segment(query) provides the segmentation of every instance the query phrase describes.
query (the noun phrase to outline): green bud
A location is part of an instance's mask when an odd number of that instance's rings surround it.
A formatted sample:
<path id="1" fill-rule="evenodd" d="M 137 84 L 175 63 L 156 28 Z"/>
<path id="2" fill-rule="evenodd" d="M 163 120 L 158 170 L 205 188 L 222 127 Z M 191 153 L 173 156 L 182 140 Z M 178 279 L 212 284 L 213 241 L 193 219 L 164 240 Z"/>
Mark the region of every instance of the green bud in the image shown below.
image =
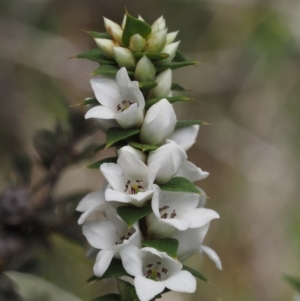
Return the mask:
<path id="1" fill-rule="evenodd" d="M 155 75 L 156 70 L 154 65 L 153 64 L 150 59 L 149 59 L 145 56 L 143 56 L 138 62 L 136 66 L 135 73 L 134 75 L 135 79 L 139 81 L 140 82 L 150 82 L 154 81 Z"/>
<path id="2" fill-rule="evenodd" d="M 114 56 L 113 47 L 118 46 L 118 43 L 113 40 L 100 38 L 95 38 L 97 39 L 94 39 L 98 47 L 101 49 L 105 56 L 110 57 L 108 58 L 113 58 Z"/>
<path id="3" fill-rule="evenodd" d="M 126 48 L 120 47 L 113 47 L 114 57 L 120 67 L 126 67 L 126 69 L 130 70 L 134 70 L 136 63 L 134 55 L 132 51 Z"/>
<path id="4" fill-rule="evenodd" d="M 116 23 L 104 17 L 104 24 L 107 31 L 113 38 L 113 39 L 121 45 L 122 45 L 122 37 L 123 31 L 121 27 Z"/>
<path id="5" fill-rule="evenodd" d="M 162 50 L 162 51 L 160 52 L 169 54 L 169 57 L 166 59 L 161 60 L 156 62 L 157 67 L 158 66 L 167 64 L 171 62 L 175 56 L 177 50 L 180 43 L 180 41 L 178 41 L 170 44 L 167 44 Z"/>
<path id="6" fill-rule="evenodd" d="M 161 51 L 164 47 L 166 43 L 167 35 L 167 29 L 163 29 L 165 30 L 161 30 L 154 33 L 151 33 L 147 40 L 145 49 L 146 49 L 147 52 L 152 53 L 156 53 Z"/>
<path id="7" fill-rule="evenodd" d="M 121 26 L 122 30 L 124 30 L 126 23 L 126 17 L 127 19 L 126 13 L 123 18 L 122 25 Z"/>
<path id="8" fill-rule="evenodd" d="M 161 97 L 161 98 L 166 97 L 168 96 L 171 90 L 172 80 L 172 74 L 171 69 L 167 69 L 159 74 L 155 79 L 155 82 L 157 82 L 157 86 L 149 91 L 148 98 L 148 99 L 152 98 Z"/>
<path id="9" fill-rule="evenodd" d="M 131 36 L 129 45 L 129 49 L 133 51 L 134 52 L 143 52 L 145 45 L 145 39 L 141 36 L 138 34 L 133 34 L 135 35 Z"/>

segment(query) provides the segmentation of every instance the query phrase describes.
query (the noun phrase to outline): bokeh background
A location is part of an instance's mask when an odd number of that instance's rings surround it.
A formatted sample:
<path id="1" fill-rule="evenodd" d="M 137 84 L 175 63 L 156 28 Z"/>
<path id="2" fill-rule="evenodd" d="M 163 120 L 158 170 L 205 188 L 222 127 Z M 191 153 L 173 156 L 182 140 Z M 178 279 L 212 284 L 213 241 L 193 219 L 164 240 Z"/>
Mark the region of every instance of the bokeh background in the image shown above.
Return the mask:
<path id="1" fill-rule="evenodd" d="M 163 300 L 240 301 L 260 301 L 293 300 L 294 291 L 281 279 L 284 273 L 300 276 L 300 204 L 299 200 L 300 118 L 300 2 L 296 0 L 210 0 L 110 0 L 0 0 L 0 137 L 1 191 L 13 177 L 11 170 L 11 157 L 21 151 L 27 153 L 34 161 L 29 187 L 35 187 L 47 172 L 38 164 L 39 158 L 31 140 L 39 129 L 53 130 L 57 123 L 67 124 L 70 109 L 82 114 L 85 109 L 68 107 L 92 96 L 88 75 L 98 66 L 90 61 L 68 58 L 95 47 L 94 40 L 81 29 L 104 31 L 103 16 L 120 23 L 123 17 L 125 5 L 133 16 L 140 14 L 150 24 L 162 14 L 166 18 L 169 31 L 181 30 L 178 37 L 181 42 L 180 49 L 187 58 L 202 61 L 197 67 L 187 67 L 174 72 L 174 81 L 189 88 L 194 101 L 174 104 L 179 119 L 201 119 L 211 124 L 201 128 L 197 143 L 188 153 L 189 159 L 205 170 L 210 172 L 210 176 L 199 184 L 209 195 L 207 206 L 219 212 L 222 219 L 213 222 L 204 243 L 216 250 L 223 262 L 223 271 L 219 271 L 207 257 L 201 258 L 196 254 L 186 264 L 202 271 L 209 279 L 209 283 L 198 281 L 197 293 L 193 295 L 173 294 Z M 71 218 L 65 225 L 54 219 L 72 216 L 76 202 L 66 203 L 56 207 L 53 216 L 43 215 L 43 221 L 49 220 L 49 226 L 42 231 L 38 222 L 34 227 L 38 232 L 33 240 L 26 239 L 27 230 L 12 234 L 10 227 L 0 227 L 0 258 L 9 262 L 3 270 L 16 270 L 24 273 L 8 272 L 9 276 L 17 282 L 26 300 L 88 300 L 114 289 L 111 283 L 87 285 L 85 281 L 92 273 L 92 262 L 85 258 L 86 243 L 80 236 L 81 230 Z M 60 201 L 70 194 L 101 189 L 103 178 L 98 171 L 85 169 L 89 160 L 65 166 L 47 189 L 41 189 L 35 199 L 35 207 L 46 207 L 38 202 L 47 196 Z M 97 131 L 84 136 L 83 143 L 104 143 L 104 135 Z M 96 159 L 108 156 L 109 150 L 96 155 Z M 39 243 L 47 236 L 41 247 Z M 34 276 L 23 276 L 30 272 Z"/>

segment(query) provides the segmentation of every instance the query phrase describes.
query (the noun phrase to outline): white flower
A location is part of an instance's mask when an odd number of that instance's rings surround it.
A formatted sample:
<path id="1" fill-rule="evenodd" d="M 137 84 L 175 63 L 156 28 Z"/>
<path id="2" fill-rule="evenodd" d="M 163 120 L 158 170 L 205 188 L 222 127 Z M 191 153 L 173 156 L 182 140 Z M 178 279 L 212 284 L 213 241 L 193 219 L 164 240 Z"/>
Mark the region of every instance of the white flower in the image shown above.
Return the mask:
<path id="1" fill-rule="evenodd" d="M 157 185 L 153 185 L 154 189 L 152 200 L 152 207 L 153 213 L 147 216 L 147 230 L 150 235 L 156 238 L 164 238 L 169 236 L 176 230 L 183 231 L 189 228 L 198 228 L 203 226 L 210 222 L 213 219 L 219 217 L 218 213 L 210 209 L 204 208 L 198 208 L 199 202 L 199 195 L 194 193 L 163 191 Z"/>
<path id="2" fill-rule="evenodd" d="M 204 253 L 215 263 L 216 267 L 220 270 L 222 270 L 222 266 L 221 261 L 219 257 L 215 251 L 209 247 L 207 246 L 202 245 L 200 248 L 199 253 L 202 255 Z"/>
<path id="3" fill-rule="evenodd" d="M 171 92 L 172 78 L 172 74 L 171 69 L 167 69 L 159 74 L 155 79 L 155 81 L 157 84 L 157 86 L 149 91 L 148 98 L 148 99 L 152 98 L 161 97 L 161 98 L 169 96 L 170 92 Z"/>
<path id="4" fill-rule="evenodd" d="M 149 153 L 148 159 L 147 161 L 148 165 L 155 163 L 160 166 L 156 176 L 156 183 L 162 184 L 168 182 L 178 171 L 182 165 L 182 164 L 187 158 L 186 153 L 174 142 L 168 139 L 166 144 L 160 147 L 155 151 Z"/>
<path id="5" fill-rule="evenodd" d="M 176 123 L 176 115 L 172 106 L 167 99 L 163 99 L 158 102 L 152 106 L 150 108 L 147 112 L 142 126 L 140 134 L 140 138 L 143 143 L 154 145 L 161 145 L 165 143 L 167 137 L 169 137 L 174 131 Z"/>
<path id="6" fill-rule="evenodd" d="M 145 248 L 139 249 L 134 246 L 129 246 L 122 249 L 120 253 L 124 268 L 130 275 L 134 276 L 134 283 L 137 295 L 141 301 L 149 301 L 164 290 L 166 288 L 175 291 L 193 293 L 196 289 L 196 279 L 187 271 L 183 271 L 181 263 L 170 257 L 165 253 L 152 248 Z"/>
<path id="7" fill-rule="evenodd" d="M 210 174 L 208 172 L 204 171 L 191 162 L 189 161 L 184 161 L 181 165 L 177 172 L 175 176 L 178 177 L 183 177 L 187 179 L 192 182 L 193 182 L 204 179 Z"/>
<path id="8" fill-rule="evenodd" d="M 105 197 L 107 201 L 116 201 L 124 203 L 130 203 L 136 206 L 140 207 L 144 205 L 144 203 L 152 197 L 153 191 L 152 187 L 159 165 L 154 163 L 148 166 L 140 160 L 141 159 L 130 151 L 124 149 L 121 153 L 117 161 L 117 164 L 111 163 L 105 163 L 101 165 L 100 169 L 109 184 L 105 193 Z"/>
<path id="9" fill-rule="evenodd" d="M 192 125 L 194 126 L 183 127 L 185 128 L 175 129 L 175 131 L 167 138 L 174 141 L 181 147 L 186 151 L 196 142 L 196 138 L 198 134 L 199 130 L 199 125 Z"/>
<path id="10" fill-rule="evenodd" d="M 125 222 L 118 218 L 114 208 L 108 206 L 106 213 L 107 220 L 97 220 L 88 222 L 84 224 L 82 228 L 83 234 L 87 239 L 91 246 L 97 249 L 101 249 L 96 257 L 96 261 L 94 265 L 94 274 L 99 277 L 103 275 L 107 269 L 113 257 L 118 255 L 120 251 L 123 247 L 127 245 L 131 245 L 140 246 L 141 241 L 142 237 L 137 222 L 129 229 Z"/>
<path id="11" fill-rule="evenodd" d="M 143 162 L 146 163 L 147 159 L 147 157 L 145 153 L 139 150 L 128 145 L 123 147 L 118 150 L 117 149 L 118 157 L 122 156 L 120 155 L 125 152 L 125 153 L 129 152 L 136 156 L 138 158 Z M 126 154 L 125 155 L 126 157 Z"/>
<path id="12" fill-rule="evenodd" d="M 128 128 L 137 127 L 142 124 L 143 120 L 145 101 L 143 95 L 139 89 L 138 82 L 129 80 L 130 79 L 125 68 L 123 67 L 118 72 L 116 76 L 116 80 L 106 77 L 99 76 L 91 79 L 91 85 L 97 99 L 101 105 L 93 107 L 86 113 L 85 118 L 111 119 L 115 119 L 122 128 Z"/>
<path id="13" fill-rule="evenodd" d="M 96 211 L 100 211 L 98 212 L 103 213 L 105 212 L 105 201 L 104 192 L 102 191 L 97 191 L 88 194 L 81 200 L 76 208 L 77 211 L 83 212 L 78 221 L 78 224 L 83 224 L 90 215 Z"/>

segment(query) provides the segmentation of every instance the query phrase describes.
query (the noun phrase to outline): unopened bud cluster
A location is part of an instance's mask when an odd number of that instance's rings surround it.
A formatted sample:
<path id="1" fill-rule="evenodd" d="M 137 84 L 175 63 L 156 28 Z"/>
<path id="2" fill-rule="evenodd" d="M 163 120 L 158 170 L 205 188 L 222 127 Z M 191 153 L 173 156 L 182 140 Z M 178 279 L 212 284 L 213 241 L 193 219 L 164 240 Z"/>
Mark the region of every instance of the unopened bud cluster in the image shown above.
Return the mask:
<path id="1" fill-rule="evenodd" d="M 104 18 L 105 27 L 109 35 L 92 32 L 96 43 L 100 50 L 98 62 L 100 66 L 95 76 L 91 78 L 91 84 L 96 99 L 87 99 L 84 104 L 94 105 L 87 111 L 85 118 L 93 118 L 103 131 L 107 134 L 106 147 L 116 147 L 116 157 L 104 159 L 91 165 L 100 169 L 107 182 L 103 190 L 88 194 L 79 204 L 77 208 L 82 214 L 79 219 L 84 235 L 92 247 L 98 251 L 94 267 L 94 274 L 98 277 L 109 277 L 112 265 L 121 264 L 125 274 L 134 278 L 133 285 L 118 279 L 121 300 L 134 300 L 149 301 L 168 290 L 193 293 L 196 288 L 195 271 L 182 265 L 184 261 L 196 252 L 205 253 L 221 268 L 220 260 L 214 251 L 202 243 L 212 220 L 220 217 L 214 210 L 204 208 L 207 194 L 193 182 L 206 178 L 209 174 L 188 160 L 186 152 L 195 142 L 201 122 L 196 120 L 188 120 L 178 121 L 173 106 L 174 102 L 188 99 L 181 96 L 172 96 L 172 89 L 184 90 L 180 85 L 172 83 L 172 69 L 195 64 L 184 59 L 177 50 L 179 42 L 174 42 L 178 32 L 168 33 L 164 17 L 160 17 L 150 26 L 140 17 L 136 19 L 127 13 L 121 26 L 110 20 Z M 96 60 L 87 54 L 77 56 Z"/>

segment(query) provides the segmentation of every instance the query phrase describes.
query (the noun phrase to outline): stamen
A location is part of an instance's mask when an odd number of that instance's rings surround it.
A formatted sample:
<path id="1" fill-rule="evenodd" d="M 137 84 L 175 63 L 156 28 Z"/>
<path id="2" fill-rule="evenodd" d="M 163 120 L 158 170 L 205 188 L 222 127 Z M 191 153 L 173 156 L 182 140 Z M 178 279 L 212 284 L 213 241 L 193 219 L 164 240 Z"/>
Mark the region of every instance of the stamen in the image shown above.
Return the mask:
<path id="1" fill-rule="evenodd" d="M 156 262 L 157 264 L 161 264 L 161 262 Z"/>
<path id="2" fill-rule="evenodd" d="M 152 274 L 152 270 L 148 270 L 145 275 L 146 279 L 147 278 Z"/>
<path id="3" fill-rule="evenodd" d="M 162 272 L 166 274 L 168 271 L 167 269 L 163 268 L 162 267 Z"/>
<path id="4" fill-rule="evenodd" d="M 157 273 L 157 277 L 160 281 L 161 279 L 161 275 L 158 271 Z"/>
<path id="5" fill-rule="evenodd" d="M 146 264 L 145 266 L 150 268 L 151 266 L 152 268 L 153 264 Z"/>
<path id="6" fill-rule="evenodd" d="M 162 219 L 166 219 L 168 216 L 167 212 L 166 214 L 165 212 L 161 217 Z"/>
<path id="7" fill-rule="evenodd" d="M 175 211 L 174 209 L 170 216 L 171 219 L 177 216 L 176 212 Z"/>

